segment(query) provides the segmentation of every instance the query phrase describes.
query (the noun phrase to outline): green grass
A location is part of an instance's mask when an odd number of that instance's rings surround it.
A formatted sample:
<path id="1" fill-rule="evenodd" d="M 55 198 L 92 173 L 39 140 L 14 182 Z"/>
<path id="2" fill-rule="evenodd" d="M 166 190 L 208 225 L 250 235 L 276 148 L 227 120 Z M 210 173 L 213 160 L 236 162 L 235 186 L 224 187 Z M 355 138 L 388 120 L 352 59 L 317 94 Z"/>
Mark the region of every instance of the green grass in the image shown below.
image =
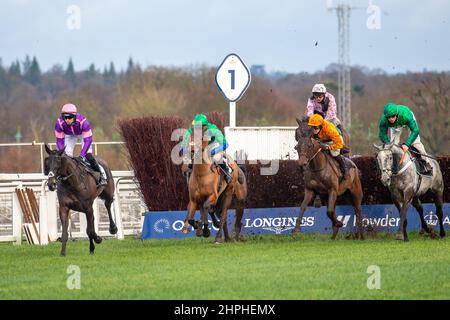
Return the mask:
<path id="1" fill-rule="evenodd" d="M 95 256 L 88 255 L 88 241 L 69 242 L 66 258 L 59 257 L 60 243 L 54 243 L 48 246 L 15 246 L 8 244 L 0 244 L 0 299 L 322 299 L 450 299 L 450 238 L 434 240 L 411 233 L 409 243 L 395 241 L 393 235 L 362 241 L 341 239 L 332 242 L 327 235 L 303 234 L 294 239 L 287 235 L 248 237 L 245 242 L 214 245 L 211 239 L 195 238 L 178 240 L 144 241 L 129 239 L 123 241 L 105 240 L 97 246 Z M 81 290 L 67 290 L 68 265 L 78 265 L 81 271 Z M 366 285 L 369 275 L 366 268 L 371 265 L 378 265 L 381 271 L 381 290 L 369 290 Z"/>

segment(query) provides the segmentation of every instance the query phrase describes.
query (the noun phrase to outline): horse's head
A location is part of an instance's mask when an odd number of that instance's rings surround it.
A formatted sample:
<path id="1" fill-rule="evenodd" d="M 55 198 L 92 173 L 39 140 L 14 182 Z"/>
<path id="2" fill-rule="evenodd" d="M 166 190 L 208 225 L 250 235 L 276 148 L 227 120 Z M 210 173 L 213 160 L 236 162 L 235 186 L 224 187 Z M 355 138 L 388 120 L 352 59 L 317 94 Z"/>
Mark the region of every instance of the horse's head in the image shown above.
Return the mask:
<path id="1" fill-rule="evenodd" d="M 207 149 L 210 137 L 208 137 L 205 135 L 207 127 L 193 128 L 193 129 L 193 133 L 191 137 L 191 141 L 189 144 L 190 156 L 194 164 L 201 164 L 208 160 L 206 155 L 205 157 L 205 152 Z"/>
<path id="2" fill-rule="evenodd" d="M 317 140 L 312 137 L 312 135 L 307 137 L 303 137 L 299 139 L 296 147 L 299 157 L 298 163 L 302 166 L 308 165 L 314 158 L 318 153 L 320 150 L 320 146 Z"/>
<path id="3" fill-rule="evenodd" d="M 300 138 L 305 138 L 310 136 L 312 131 L 308 124 L 309 117 L 305 116 L 302 119 L 296 118 L 296 122 L 298 123 L 298 127 L 295 132 L 295 137 L 296 141 L 299 141 Z"/>
<path id="4" fill-rule="evenodd" d="M 64 149 L 59 151 L 57 150 L 51 150 L 49 146 L 45 143 L 45 149 L 48 155 L 44 161 L 44 174 L 48 176 L 47 184 L 50 191 L 56 190 L 56 187 L 62 166 L 62 156 L 64 152 Z"/>
<path id="5" fill-rule="evenodd" d="M 383 144 L 382 146 L 378 146 L 374 144 L 374 146 L 378 151 L 376 156 L 378 167 L 381 173 L 381 181 L 384 186 L 389 187 L 391 182 L 391 180 L 394 164 L 394 154 L 392 149 L 393 143 L 389 144 Z"/>
<path id="6" fill-rule="evenodd" d="M 298 126 L 295 132 L 295 137 L 297 144 L 295 148 L 299 156 L 299 163 L 301 166 L 306 165 L 309 160 L 309 151 L 313 146 L 313 142 L 311 138 L 312 136 L 312 132 L 311 127 L 308 126 L 308 122 L 309 118 L 306 116 L 301 119 L 297 118 L 296 119 Z"/>

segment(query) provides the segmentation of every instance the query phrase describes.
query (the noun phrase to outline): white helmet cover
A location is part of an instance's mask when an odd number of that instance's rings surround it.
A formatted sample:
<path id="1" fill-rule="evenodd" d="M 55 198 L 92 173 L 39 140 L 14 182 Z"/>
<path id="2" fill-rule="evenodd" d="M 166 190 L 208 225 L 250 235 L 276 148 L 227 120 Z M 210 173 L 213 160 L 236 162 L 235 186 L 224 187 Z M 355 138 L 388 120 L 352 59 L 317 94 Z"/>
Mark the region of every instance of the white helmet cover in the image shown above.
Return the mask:
<path id="1" fill-rule="evenodd" d="M 312 93 L 321 93 L 325 94 L 326 92 L 326 88 L 324 84 L 315 84 L 312 89 Z"/>

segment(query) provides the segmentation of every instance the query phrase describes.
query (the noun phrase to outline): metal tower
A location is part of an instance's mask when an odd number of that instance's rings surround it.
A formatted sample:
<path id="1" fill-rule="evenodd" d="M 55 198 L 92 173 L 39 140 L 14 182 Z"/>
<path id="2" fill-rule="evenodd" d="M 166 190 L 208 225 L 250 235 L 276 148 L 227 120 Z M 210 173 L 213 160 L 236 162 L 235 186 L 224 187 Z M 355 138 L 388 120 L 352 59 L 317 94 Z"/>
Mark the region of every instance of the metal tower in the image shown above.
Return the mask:
<path id="1" fill-rule="evenodd" d="M 334 7 L 329 7 L 329 10 L 336 10 L 338 19 L 338 62 L 339 66 L 338 81 L 338 97 L 337 110 L 338 116 L 348 130 L 351 125 L 351 90 L 350 67 L 350 36 L 349 27 L 351 10 L 353 9 L 349 4 L 341 3 Z"/>

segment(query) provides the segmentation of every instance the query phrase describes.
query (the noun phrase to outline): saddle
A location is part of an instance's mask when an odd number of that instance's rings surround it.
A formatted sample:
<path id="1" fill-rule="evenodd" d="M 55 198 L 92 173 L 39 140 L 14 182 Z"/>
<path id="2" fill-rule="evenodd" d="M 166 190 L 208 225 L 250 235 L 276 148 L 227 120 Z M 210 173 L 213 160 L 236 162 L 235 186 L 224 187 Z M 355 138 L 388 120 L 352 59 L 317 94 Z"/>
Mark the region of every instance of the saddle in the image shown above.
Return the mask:
<path id="1" fill-rule="evenodd" d="M 101 173 L 93 169 L 90 164 L 87 163 L 83 161 L 79 158 L 75 157 L 76 158 L 73 158 L 76 162 L 79 165 L 89 174 L 94 178 L 97 184 L 99 183 L 101 175 Z M 101 166 L 100 163 L 99 166 Z"/>
<path id="2" fill-rule="evenodd" d="M 428 176 L 432 176 L 433 174 L 433 169 L 431 166 L 431 170 L 428 170 L 427 163 L 425 159 L 423 158 L 418 149 L 410 145 L 410 149 L 414 152 L 410 152 L 416 167 L 416 170 L 419 174 Z"/>

